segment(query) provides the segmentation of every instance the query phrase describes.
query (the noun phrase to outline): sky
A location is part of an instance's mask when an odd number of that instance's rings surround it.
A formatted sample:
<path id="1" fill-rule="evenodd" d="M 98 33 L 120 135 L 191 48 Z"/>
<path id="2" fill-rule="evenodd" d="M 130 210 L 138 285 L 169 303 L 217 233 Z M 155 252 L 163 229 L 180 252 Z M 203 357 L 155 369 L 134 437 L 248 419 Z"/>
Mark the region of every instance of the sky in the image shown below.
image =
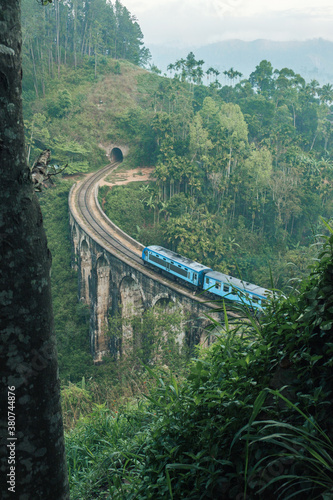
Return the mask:
<path id="1" fill-rule="evenodd" d="M 123 5 L 136 17 L 143 32 L 145 45 L 158 44 L 184 46 L 199 46 L 223 40 L 238 39 L 247 41 L 259 39 L 266 39 L 279 41 L 300 40 L 306 40 L 314 38 L 322 38 L 333 41 L 333 0 L 184 0 L 122 0 Z"/>

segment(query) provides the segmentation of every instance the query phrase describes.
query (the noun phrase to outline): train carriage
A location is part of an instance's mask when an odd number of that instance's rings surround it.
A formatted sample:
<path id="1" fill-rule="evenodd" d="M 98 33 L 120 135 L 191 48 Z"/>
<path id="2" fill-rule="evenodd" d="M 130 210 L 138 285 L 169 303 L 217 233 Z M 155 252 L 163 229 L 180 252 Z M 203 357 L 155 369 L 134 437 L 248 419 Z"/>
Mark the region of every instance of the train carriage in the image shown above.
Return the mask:
<path id="1" fill-rule="evenodd" d="M 216 271 L 206 272 L 203 284 L 203 289 L 217 296 L 248 305 L 253 308 L 260 309 L 264 306 L 265 300 L 270 296 L 270 291 L 264 288 L 258 286 Z"/>
<path id="2" fill-rule="evenodd" d="M 173 276 L 202 289 L 205 274 L 212 269 L 180 255 L 174 252 L 157 245 L 155 245 L 144 248 L 142 255 L 144 262 L 165 271 Z"/>

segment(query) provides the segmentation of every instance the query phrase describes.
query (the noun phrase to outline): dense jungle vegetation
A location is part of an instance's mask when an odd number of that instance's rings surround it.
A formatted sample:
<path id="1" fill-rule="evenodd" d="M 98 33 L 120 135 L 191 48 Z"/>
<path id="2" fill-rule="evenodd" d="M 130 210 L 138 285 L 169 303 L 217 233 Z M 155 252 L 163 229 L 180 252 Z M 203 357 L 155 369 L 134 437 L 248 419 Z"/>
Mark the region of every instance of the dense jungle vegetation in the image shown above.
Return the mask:
<path id="1" fill-rule="evenodd" d="M 311 245 L 318 228 L 318 215 L 329 217 L 332 212 L 332 117 L 333 87 L 325 84 L 321 89 L 316 81 L 307 83 L 290 69 L 274 70 L 269 62 L 263 61 L 256 67 L 249 79 L 233 85 L 221 87 L 217 80 L 203 86 L 203 61 L 196 61 L 192 53 L 187 58 L 170 65 L 171 71 L 176 71 L 172 78 L 160 78 L 150 75 L 150 80 L 154 84 L 150 111 L 128 111 L 128 118 L 122 123 L 130 138 L 140 129 L 142 134 L 140 157 L 137 161 L 154 164 L 156 182 L 136 193 L 135 200 L 142 205 L 140 213 L 154 213 L 153 223 L 138 220 L 132 227 L 131 234 L 146 244 L 159 243 L 221 271 L 232 274 L 239 273 L 248 280 L 270 288 L 270 268 L 273 276 L 273 286 L 288 291 L 290 284 L 306 274 L 307 266 L 315 254 Z M 116 188 L 108 194 L 104 193 L 106 210 L 121 227 L 128 227 L 130 223 L 121 208 L 117 209 L 123 189 L 125 201 L 127 188 Z M 217 75 L 211 67 L 204 79 Z M 231 80 L 237 72 L 230 71 Z M 140 123 L 144 123 L 146 130 L 142 130 Z"/>
<path id="2" fill-rule="evenodd" d="M 58 345 L 70 479 L 73 499 L 118 498 L 156 499 L 275 498 L 332 498 L 332 344 L 333 298 L 332 236 L 317 236 L 332 231 L 320 218 L 330 219 L 333 207 L 332 124 L 333 86 L 306 82 L 289 68 L 274 69 L 268 61 L 260 62 L 247 81 L 232 68 L 227 73 L 231 85 L 221 86 L 216 69 L 208 68 L 192 54 L 169 65 L 169 74 L 162 77 L 157 68 L 143 69 L 149 58 L 138 22 L 120 2 L 60 0 L 42 9 L 32 0 L 23 0 L 23 90 L 27 153 L 30 164 L 43 149 L 50 148 L 55 166 L 69 164 L 61 179 L 41 193 L 40 199 L 53 260 L 52 278 L 54 313 Z M 107 359 L 102 366 L 94 366 L 89 352 L 87 307 L 77 303 L 77 277 L 71 266 L 67 200 L 70 187 L 79 176 L 106 164 L 105 147 L 109 144 L 128 144 L 131 149 L 123 167 L 155 166 L 153 182 L 100 190 L 104 207 L 114 221 L 143 243 L 164 245 L 219 270 L 242 276 L 262 286 L 282 288 L 289 299 L 274 302 L 258 322 L 217 326 L 215 344 L 191 354 L 181 351 L 176 341 L 184 320 L 175 310 L 147 311 L 142 319 L 133 318 L 143 342 L 132 345 L 125 359 Z M 110 337 L 118 335 L 124 325 L 120 317 L 110 318 Z M 170 332 L 166 343 L 163 339 L 165 331 Z"/>

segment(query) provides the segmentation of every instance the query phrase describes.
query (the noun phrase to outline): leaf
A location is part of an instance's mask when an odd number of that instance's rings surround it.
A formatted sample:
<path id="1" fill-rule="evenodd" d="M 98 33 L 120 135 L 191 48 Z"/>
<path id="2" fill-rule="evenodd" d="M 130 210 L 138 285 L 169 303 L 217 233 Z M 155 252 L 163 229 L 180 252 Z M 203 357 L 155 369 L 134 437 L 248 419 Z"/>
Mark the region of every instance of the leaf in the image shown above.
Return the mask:
<path id="1" fill-rule="evenodd" d="M 333 234 L 333 229 L 321 216 L 320 218 L 322 222 L 331 234 Z"/>
<path id="2" fill-rule="evenodd" d="M 173 500 L 173 496 L 172 489 L 171 481 L 168 469 L 166 467 L 165 472 L 166 470 L 166 475 L 167 483 L 171 499 L 172 500 Z"/>

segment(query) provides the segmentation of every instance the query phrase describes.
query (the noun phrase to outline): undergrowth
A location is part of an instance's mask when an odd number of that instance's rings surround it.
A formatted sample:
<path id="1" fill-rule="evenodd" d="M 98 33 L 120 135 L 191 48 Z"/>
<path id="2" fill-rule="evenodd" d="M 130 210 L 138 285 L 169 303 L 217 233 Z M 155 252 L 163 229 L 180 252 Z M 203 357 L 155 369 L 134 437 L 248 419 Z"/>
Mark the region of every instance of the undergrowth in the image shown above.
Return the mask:
<path id="1" fill-rule="evenodd" d="M 274 300 L 260 320 L 221 325 L 215 343 L 208 348 L 199 349 L 186 378 L 179 380 L 171 371 L 161 372 L 146 366 L 147 376 L 154 382 L 141 398 L 122 408 L 94 407 L 93 413 L 79 422 L 76 428 L 67 435 L 67 447 L 72 499 L 108 498 L 113 499 L 222 499 L 332 498 L 332 379 L 333 348 L 332 342 L 333 302 L 333 234 L 326 238 L 317 262 L 298 297 Z"/>

